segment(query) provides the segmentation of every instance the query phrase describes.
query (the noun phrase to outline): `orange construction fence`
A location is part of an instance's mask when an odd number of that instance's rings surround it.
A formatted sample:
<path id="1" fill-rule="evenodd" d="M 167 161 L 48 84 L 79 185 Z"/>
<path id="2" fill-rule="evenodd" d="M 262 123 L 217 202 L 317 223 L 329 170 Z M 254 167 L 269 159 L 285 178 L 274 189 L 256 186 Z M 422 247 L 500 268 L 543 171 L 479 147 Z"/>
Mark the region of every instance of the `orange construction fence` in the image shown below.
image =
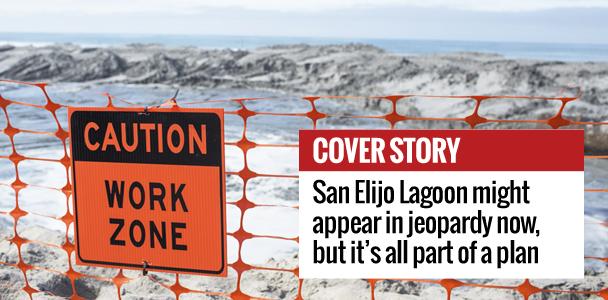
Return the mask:
<path id="1" fill-rule="evenodd" d="M 565 126 L 606 126 L 608 122 L 595 122 L 577 121 L 564 117 L 563 111 L 569 103 L 578 99 L 580 95 L 569 97 L 491 96 L 455 96 L 395 95 L 376 97 L 342 97 L 312 96 L 299 99 L 306 102 L 308 107 L 300 112 L 280 111 L 280 105 L 271 111 L 263 111 L 253 108 L 251 104 L 273 99 L 247 98 L 223 100 L 185 101 L 168 100 L 162 106 L 183 106 L 203 104 L 209 107 L 226 107 L 227 122 L 238 120 L 242 125 L 242 131 L 227 139 L 225 146 L 237 149 L 242 160 L 237 169 L 228 170 L 227 176 L 239 183 L 227 189 L 233 197 L 228 199 L 229 205 L 239 210 L 234 229 L 228 233 L 231 241 L 238 243 L 229 260 L 230 276 L 225 279 L 212 279 L 194 275 L 176 274 L 167 279 L 154 272 L 144 275 L 140 272 L 116 269 L 112 272 L 97 271 L 90 272 L 75 264 L 73 259 L 75 248 L 70 230 L 75 219 L 70 208 L 72 189 L 70 181 L 69 133 L 60 120 L 66 112 L 66 106 L 53 101 L 47 92 L 47 84 L 10 81 L 10 84 L 21 85 L 37 88 L 47 103 L 39 104 L 0 97 L 0 107 L 6 120 L 0 134 L 7 136 L 11 147 L 0 153 L 0 159 L 11 163 L 1 171 L 13 173 L 12 181 L 0 184 L 1 199 L 7 199 L 7 194 L 14 203 L 3 205 L 11 208 L 0 212 L 0 217 L 5 217 L 12 226 L 12 232 L 0 239 L 0 243 L 6 243 L 7 253 L 0 253 L 0 270 L 11 270 L 22 280 L 0 283 L 0 294 L 10 286 L 17 289 L 24 298 L 35 298 L 42 295 L 54 295 L 48 284 L 41 284 L 34 277 L 41 272 L 58 275 L 65 279 L 64 283 L 59 280 L 54 284 L 65 284 L 64 293 L 56 296 L 85 299 L 87 295 L 78 282 L 93 281 L 116 289 L 111 297 L 120 299 L 125 295 L 124 288 L 137 280 L 151 280 L 162 295 L 178 299 L 192 299 L 200 296 L 241 299 L 248 298 L 267 298 L 266 294 L 243 287 L 243 281 L 256 280 L 251 272 L 268 272 L 262 278 L 271 278 L 275 272 L 284 278 L 278 283 L 290 286 L 291 291 L 274 297 L 306 299 L 306 280 L 298 279 L 298 265 L 260 266 L 244 258 L 244 243 L 253 239 L 265 238 L 288 241 L 297 245 L 298 237 L 291 234 L 281 235 L 259 233 L 244 226 L 244 218 L 258 207 L 273 207 L 286 208 L 297 211 L 298 203 L 261 203 L 251 197 L 248 187 L 254 180 L 273 179 L 297 181 L 297 166 L 295 172 L 277 172 L 260 170 L 252 167 L 252 153 L 258 149 L 264 149 L 259 155 L 268 155 L 289 148 L 297 152 L 297 140 L 290 139 L 269 143 L 259 142 L 254 138 L 256 126 L 251 122 L 260 116 L 281 117 L 284 123 L 294 118 L 308 120 L 314 130 L 323 122 L 332 119 L 351 119 L 378 120 L 388 128 L 395 128 L 406 122 L 421 122 L 423 128 L 427 122 L 443 122 L 476 128 L 481 125 L 498 123 L 507 126 L 515 123 L 536 126 L 548 126 L 556 129 Z M 429 280 L 409 279 L 399 279 L 399 281 L 419 283 L 425 286 L 442 289 L 448 299 L 452 299 L 455 290 L 465 288 L 496 289 L 506 291 L 523 299 L 531 299 L 544 294 L 569 294 L 608 299 L 608 287 L 601 287 L 596 290 L 556 290 L 539 287 L 533 280 L 521 279 L 516 284 L 498 285 L 488 285 L 466 280 L 444 279 Z M 542 119 L 518 119 L 504 120 L 485 117 L 480 111 L 486 101 L 505 101 L 504 99 L 539 101 L 548 101 L 556 103 L 557 111 L 549 117 Z M 423 117 L 400 111 L 400 104 L 413 98 L 430 101 L 472 100 L 471 110 L 460 117 Z M 29 211 L 20 203 L 21 192 L 29 187 L 37 187 L 54 190 L 64 195 L 65 214 L 58 216 Z M 63 144 L 63 156 L 54 158 L 32 157 L 18 153 L 19 134 L 43 135 L 57 138 Z M 24 234 L 19 228 L 20 220 L 31 215 L 42 218 L 49 218 L 66 225 L 62 244 L 56 244 Z M 20 172 L 29 160 L 59 163 L 64 170 L 61 174 L 41 174 L 41 176 L 65 176 L 65 185 L 60 187 L 39 186 L 24 179 Z M 58 129 L 52 132 L 16 128 L 9 109 L 16 106 L 45 111 L 51 114 Z M 361 109 L 362 113 L 336 113 L 319 108 L 319 102 L 364 101 L 374 104 L 381 103 L 386 110 L 380 114 L 367 114 L 365 108 Z M 53 252 L 64 252 L 67 262 L 63 268 L 44 261 L 46 257 L 33 258 L 24 253 L 32 243 L 49 249 Z M 367 280 L 367 290 L 371 299 L 377 298 L 377 288 L 384 280 Z M 210 288 L 201 290 L 199 285 L 190 284 L 191 280 L 208 280 Z M 603 264 L 608 263 L 608 257 L 584 257 Z M 588 193 L 608 193 L 608 187 L 596 189 L 586 189 Z M 118 103 L 109 94 L 107 107 L 112 108 Z M 608 155 L 592 155 L 584 159 L 607 159 Z M 11 259 L 9 253 L 13 249 L 17 256 Z M 597 226 L 608 226 L 608 222 L 600 222 Z M 270 289 L 271 282 L 266 282 Z"/>

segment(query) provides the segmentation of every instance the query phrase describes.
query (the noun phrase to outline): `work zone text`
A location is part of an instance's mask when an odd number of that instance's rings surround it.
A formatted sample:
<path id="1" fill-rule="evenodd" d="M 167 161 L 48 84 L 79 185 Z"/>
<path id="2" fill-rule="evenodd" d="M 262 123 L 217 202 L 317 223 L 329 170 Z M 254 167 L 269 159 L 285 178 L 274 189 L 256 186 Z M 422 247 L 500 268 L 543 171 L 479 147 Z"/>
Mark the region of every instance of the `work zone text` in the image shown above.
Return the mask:
<path id="1" fill-rule="evenodd" d="M 144 184 L 138 181 L 129 182 L 112 180 L 104 180 L 108 207 L 112 209 L 121 210 L 125 209 L 157 211 L 188 212 L 188 208 L 184 199 L 183 194 L 186 185 L 173 183 L 167 185 L 159 182 L 151 182 Z M 141 247 L 147 244 L 151 248 L 157 248 L 177 250 L 187 250 L 187 245 L 182 242 L 182 236 L 187 227 L 185 222 L 156 221 L 143 222 L 137 219 L 129 220 L 122 218 L 109 218 L 109 223 L 114 226 L 113 233 L 110 238 L 110 244 L 116 246 L 124 246 L 128 243 L 136 247 Z"/>

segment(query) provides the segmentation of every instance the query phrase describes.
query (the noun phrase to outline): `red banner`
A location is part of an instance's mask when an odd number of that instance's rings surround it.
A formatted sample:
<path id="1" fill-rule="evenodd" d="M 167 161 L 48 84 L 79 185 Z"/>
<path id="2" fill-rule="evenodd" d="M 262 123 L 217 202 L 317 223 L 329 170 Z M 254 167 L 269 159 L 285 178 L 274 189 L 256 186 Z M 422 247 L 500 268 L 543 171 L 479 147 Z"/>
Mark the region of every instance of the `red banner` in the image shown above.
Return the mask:
<path id="1" fill-rule="evenodd" d="M 299 139 L 300 155 L 300 171 L 584 171 L 584 130 L 391 130 L 301 130 Z"/>

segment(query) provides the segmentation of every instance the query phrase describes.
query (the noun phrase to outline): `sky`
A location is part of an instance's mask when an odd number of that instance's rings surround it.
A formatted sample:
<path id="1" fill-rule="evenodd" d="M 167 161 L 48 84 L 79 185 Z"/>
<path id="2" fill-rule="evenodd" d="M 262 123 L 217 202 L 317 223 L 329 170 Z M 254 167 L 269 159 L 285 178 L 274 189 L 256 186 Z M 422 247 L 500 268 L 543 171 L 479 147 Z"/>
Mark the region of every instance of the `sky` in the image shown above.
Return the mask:
<path id="1" fill-rule="evenodd" d="M 376 0 L 372 1 L 354 0 L 189 0 L 106 0 L 102 1 L 82 0 L 1 0 L 0 11 L 0 31 L 7 32 L 96 33 L 267 36 L 282 36 L 405 39 L 544 42 L 608 44 L 608 0 Z"/>

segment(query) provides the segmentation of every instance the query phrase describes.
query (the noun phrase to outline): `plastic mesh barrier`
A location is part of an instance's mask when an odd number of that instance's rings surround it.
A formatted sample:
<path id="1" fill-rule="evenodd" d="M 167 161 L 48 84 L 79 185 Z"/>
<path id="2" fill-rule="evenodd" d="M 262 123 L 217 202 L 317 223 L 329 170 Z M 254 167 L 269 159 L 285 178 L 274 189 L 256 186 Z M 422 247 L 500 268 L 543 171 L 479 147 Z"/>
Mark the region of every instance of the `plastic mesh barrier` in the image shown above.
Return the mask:
<path id="1" fill-rule="evenodd" d="M 55 296 L 75 298 L 87 298 L 87 291 L 78 283 L 95 282 L 114 288 L 116 292 L 104 297 L 124 298 L 124 289 L 143 278 L 155 282 L 155 294 L 163 298 L 189 299 L 212 297 L 240 299 L 247 298 L 265 298 L 264 294 L 245 286 L 242 282 L 250 281 L 270 285 L 262 282 L 280 273 L 281 284 L 291 286 L 292 291 L 275 296 L 281 298 L 306 298 L 303 288 L 307 280 L 298 279 L 298 264 L 263 267 L 246 259 L 244 246 L 257 240 L 267 239 L 288 241 L 297 245 L 298 237 L 288 232 L 284 234 L 265 234 L 263 229 L 253 229 L 245 224 L 244 219 L 259 216 L 259 208 L 286 208 L 297 212 L 298 204 L 282 203 L 265 203 L 252 199 L 249 186 L 253 181 L 297 180 L 297 168 L 288 175 L 283 172 L 263 171 L 251 166 L 261 164 L 250 156 L 255 150 L 257 155 L 268 155 L 289 149 L 297 151 L 297 139 L 277 139 L 276 143 L 257 142 L 255 130 L 260 128 L 256 123 L 256 117 L 276 117 L 283 122 L 298 122 L 303 120 L 316 130 L 322 123 L 335 119 L 362 119 L 372 121 L 378 120 L 390 128 L 399 128 L 403 122 L 453 122 L 474 128 L 486 123 L 526 123 L 534 125 L 547 125 L 553 128 L 576 125 L 599 126 L 608 125 L 608 122 L 586 122 L 569 119 L 563 116 L 564 108 L 579 97 L 473 96 L 448 96 L 396 95 L 380 97 L 366 97 L 368 101 L 385 102 L 386 114 L 367 115 L 362 108 L 362 114 L 352 114 L 332 113 L 318 108 L 320 101 L 340 102 L 344 99 L 362 99 L 355 97 L 306 97 L 302 98 L 309 106 L 300 112 L 258 111 L 251 106 L 267 99 L 251 98 L 210 101 L 178 102 L 184 106 L 203 103 L 208 106 L 227 106 L 225 115 L 242 122 L 242 132 L 230 133 L 237 138 L 227 139 L 226 146 L 234 148 L 243 158 L 238 170 L 228 170 L 227 175 L 240 183 L 231 192 L 238 196 L 227 204 L 240 210 L 234 230 L 229 230 L 229 241 L 237 242 L 237 250 L 229 260 L 229 277 L 225 279 L 209 278 L 202 276 L 177 274 L 167 279 L 155 272 L 144 275 L 140 272 L 117 269 L 94 268 L 96 273 L 74 264 L 75 245 L 70 231 L 74 218 L 70 208 L 72 188 L 70 183 L 69 132 L 60 124 L 60 118 L 66 118 L 65 105 L 54 102 L 47 93 L 45 84 L 35 83 L 11 82 L 12 84 L 25 85 L 39 89 L 47 103 L 37 104 L 0 97 L 1 119 L 6 118 L 5 127 L 0 131 L 10 142 L 11 148 L 0 152 L 0 159 L 8 163 L 0 166 L 3 172 L 13 170 L 13 182 L 0 183 L 0 193 L 4 193 L 3 198 L 15 203 L 4 203 L 1 207 L 10 207 L 5 211 L 0 209 L 0 217 L 5 217 L 12 226 L 12 231 L 0 241 L 8 244 L 5 248 L 15 247 L 16 257 L 12 259 L 4 257 L 0 252 L 0 267 L 15 270 L 23 279 L 21 293 L 26 299 L 53 294 L 48 286 L 36 282 L 36 274 L 43 272 L 63 275 L 64 282 L 54 282 L 65 285 L 65 294 Z M 487 285 L 464 280 L 446 279 L 429 280 L 403 279 L 402 281 L 437 287 L 449 299 L 453 298 L 454 291 L 474 288 L 502 290 L 526 299 L 543 294 L 577 294 L 608 299 L 608 288 L 600 286 L 597 290 L 556 290 L 539 288 L 533 281 L 522 279 L 506 285 Z M 558 109 L 550 118 L 534 120 L 503 120 L 483 117 L 483 104 L 487 101 L 508 101 L 504 99 L 555 102 Z M 414 97 L 423 101 L 472 101 L 471 110 L 456 118 L 434 117 L 423 117 L 403 111 L 398 104 Z M 29 187 L 48 189 L 63 194 L 62 215 L 47 215 L 43 213 L 30 211 L 20 203 L 21 191 Z M 29 161 L 55 162 L 61 164 L 65 183 L 64 187 L 54 188 L 28 183 L 20 173 Z M 65 235 L 61 244 L 56 244 L 24 235 L 17 227 L 21 220 L 30 217 L 50 218 L 65 225 Z M 20 155 L 19 134 L 56 137 L 62 142 L 63 156 L 51 158 Z M 13 108 L 28 107 L 44 110 L 51 114 L 58 129 L 53 132 L 19 128 L 10 116 Z M 67 257 L 67 265 L 59 267 L 28 256 L 25 251 L 33 244 L 44 248 L 60 257 Z M 363 289 L 370 292 L 369 298 L 374 299 L 377 295 L 377 290 L 387 280 L 368 280 Z M 191 283 L 197 280 L 206 280 L 214 288 L 198 289 L 199 285 Z M 586 189 L 587 193 L 608 193 L 608 187 L 595 189 Z M 608 263 L 608 257 L 584 257 L 604 264 Z M 174 98 L 162 105 L 178 109 Z M 9 285 L 20 283 L 0 282 L 0 292 Z M 112 97 L 108 96 L 107 108 L 115 108 Z M 608 156 L 594 155 L 584 159 L 606 159 Z M 598 226 L 608 226 L 608 222 L 599 222 Z"/>

